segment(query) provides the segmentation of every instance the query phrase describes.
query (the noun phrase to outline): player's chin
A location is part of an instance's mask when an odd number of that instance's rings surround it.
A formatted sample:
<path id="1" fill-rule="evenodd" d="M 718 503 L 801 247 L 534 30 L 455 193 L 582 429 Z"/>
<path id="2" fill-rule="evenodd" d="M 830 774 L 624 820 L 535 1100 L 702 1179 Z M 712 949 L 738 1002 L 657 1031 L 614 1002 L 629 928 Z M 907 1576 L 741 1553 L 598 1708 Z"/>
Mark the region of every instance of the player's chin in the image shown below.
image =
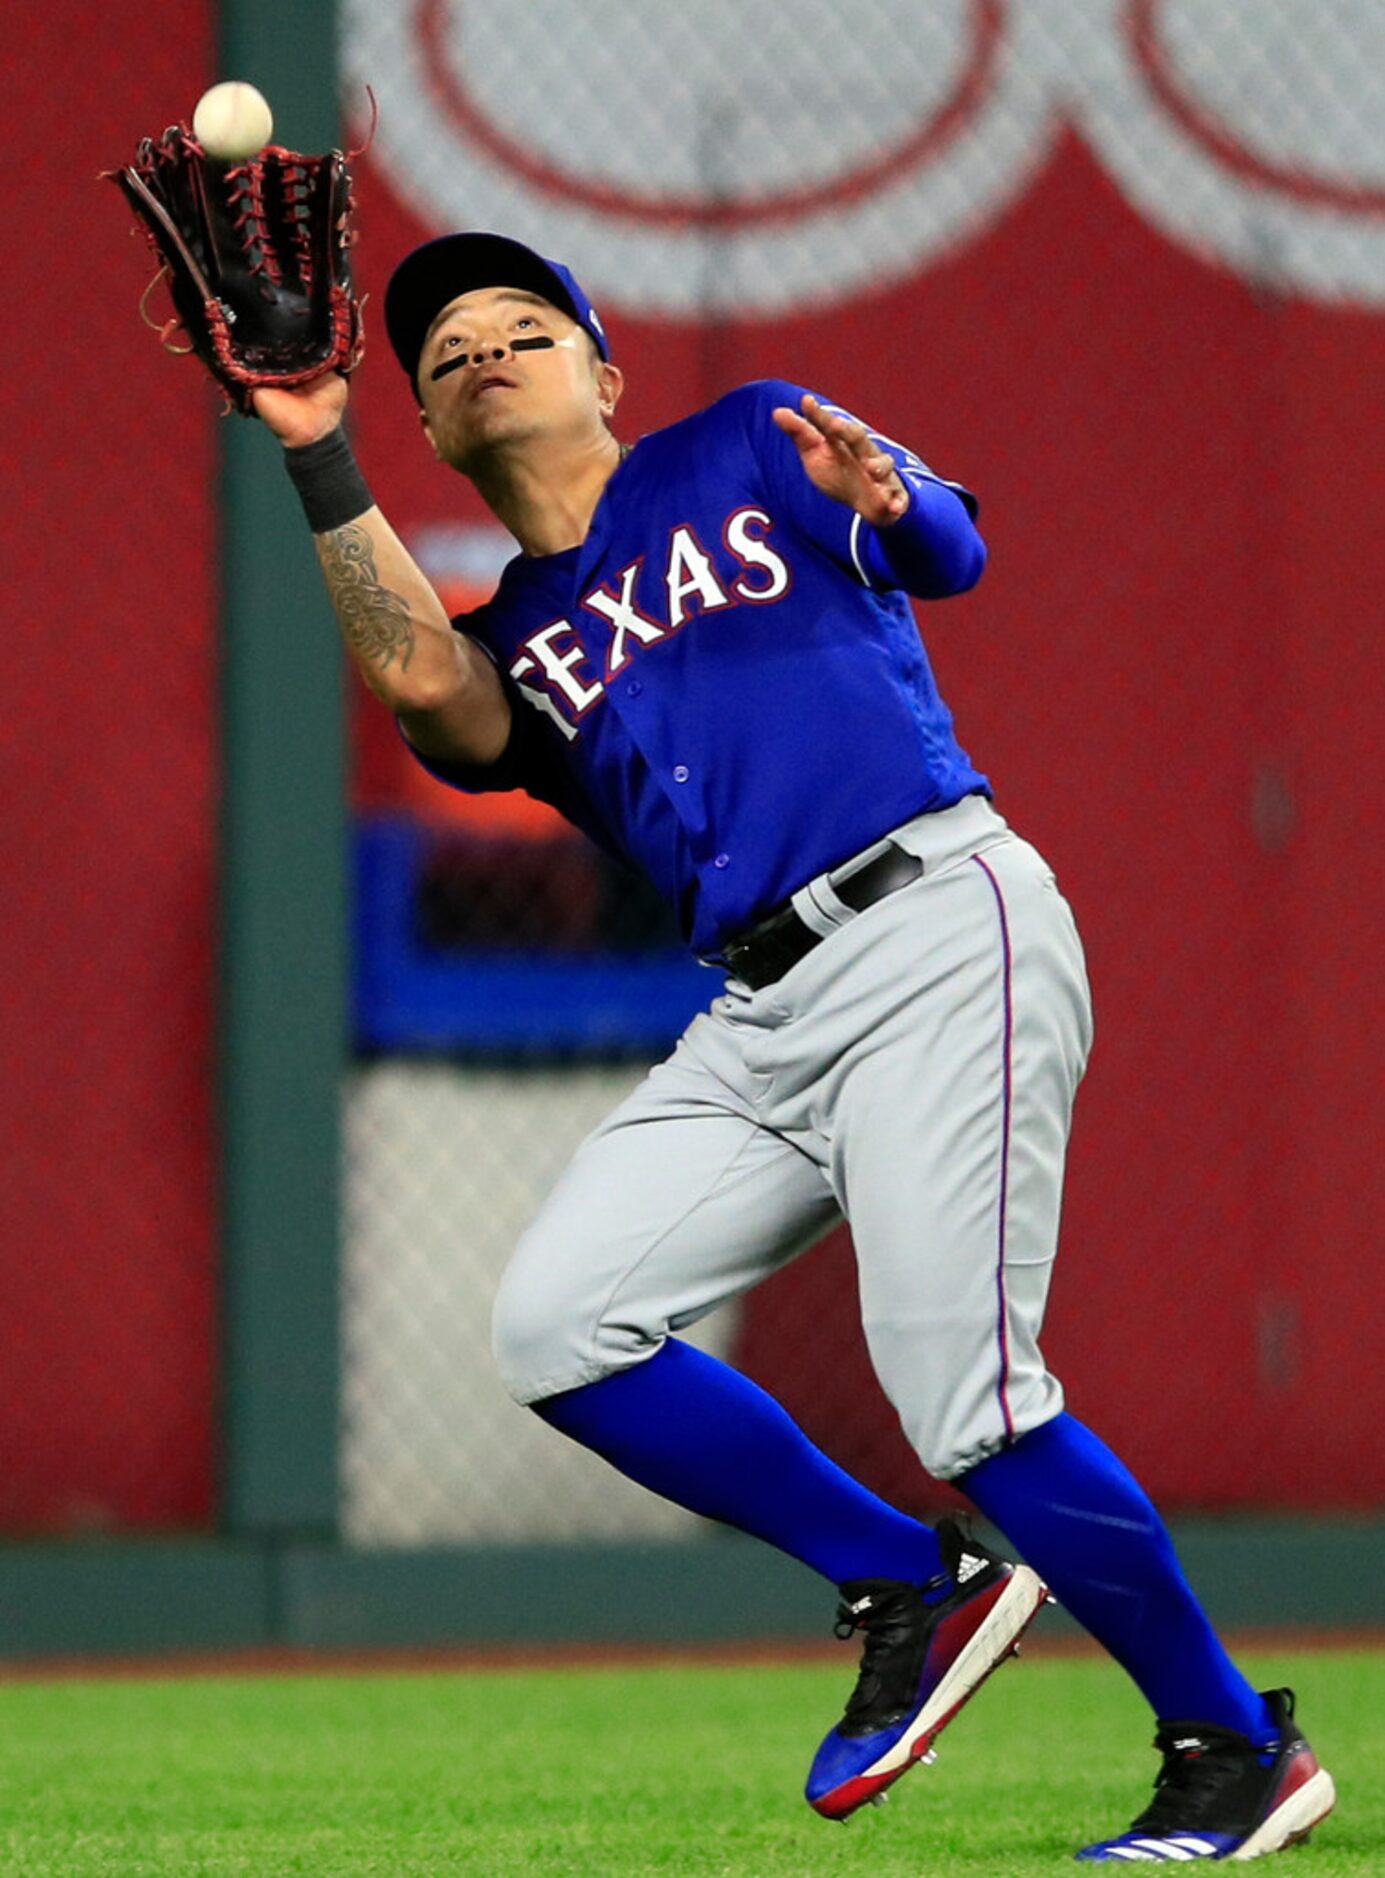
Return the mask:
<path id="1" fill-rule="evenodd" d="M 507 452 L 540 434 L 541 428 L 519 411 L 504 411 L 497 408 L 480 415 L 480 421 L 470 421 L 442 439 L 440 450 L 443 460 L 456 470 L 469 475 L 502 462 Z"/>

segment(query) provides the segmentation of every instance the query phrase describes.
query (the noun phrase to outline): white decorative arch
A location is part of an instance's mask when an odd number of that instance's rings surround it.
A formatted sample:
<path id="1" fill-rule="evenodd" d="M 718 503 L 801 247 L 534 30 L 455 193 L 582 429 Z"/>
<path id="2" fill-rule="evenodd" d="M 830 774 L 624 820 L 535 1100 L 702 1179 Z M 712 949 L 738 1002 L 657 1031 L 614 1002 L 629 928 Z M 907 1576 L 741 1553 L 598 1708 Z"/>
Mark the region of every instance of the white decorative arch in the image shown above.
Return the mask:
<path id="1" fill-rule="evenodd" d="M 1031 184 L 1064 124 L 1077 128 L 1131 204 L 1166 235 L 1204 257 L 1291 294 L 1375 304 L 1385 301 L 1385 11 L 1378 0 L 930 0 L 877 0 L 869 8 L 780 0 L 770 9 L 714 0 L 684 11 L 619 0 L 345 0 L 344 65 L 350 96 L 372 84 L 381 109 L 373 154 L 402 198 L 429 226 L 498 228 L 573 266 L 594 297 L 635 315 L 693 318 L 729 312 L 751 317 L 842 301 L 915 274 L 981 234 Z"/>

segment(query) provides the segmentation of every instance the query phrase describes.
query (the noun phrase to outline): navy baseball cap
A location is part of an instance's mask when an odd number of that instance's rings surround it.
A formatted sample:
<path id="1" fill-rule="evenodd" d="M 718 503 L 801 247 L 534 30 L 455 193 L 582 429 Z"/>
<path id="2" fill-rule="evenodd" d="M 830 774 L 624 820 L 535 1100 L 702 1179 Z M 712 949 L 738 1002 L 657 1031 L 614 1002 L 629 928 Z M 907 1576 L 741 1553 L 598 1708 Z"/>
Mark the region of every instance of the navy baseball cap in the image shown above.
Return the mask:
<path id="1" fill-rule="evenodd" d="M 426 334 L 440 310 L 464 293 L 488 287 L 515 287 L 539 294 L 573 318 L 592 338 L 603 360 L 609 360 L 609 346 L 599 316 L 569 268 L 547 259 L 510 237 L 481 232 L 466 232 L 435 238 L 412 251 L 395 269 L 386 288 L 384 304 L 385 322 L 390 343 L 417 393 L 417 369 Z"/>

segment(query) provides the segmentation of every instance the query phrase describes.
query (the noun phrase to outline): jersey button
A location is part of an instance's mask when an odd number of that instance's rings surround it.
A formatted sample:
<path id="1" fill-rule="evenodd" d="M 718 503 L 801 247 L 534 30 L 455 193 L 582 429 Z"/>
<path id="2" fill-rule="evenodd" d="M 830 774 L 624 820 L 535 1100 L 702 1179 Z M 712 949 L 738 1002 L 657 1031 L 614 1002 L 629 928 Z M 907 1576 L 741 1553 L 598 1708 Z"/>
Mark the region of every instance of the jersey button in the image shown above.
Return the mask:
<path id="1" fill-rule="evenodd" d="M 714 866 L 719 869 L 723 869 L 730 865 L 730 857 L 728 853 L 723 852 L 716 855 L 714 859 Z"/>
<path id="2" fill-rule="evenodd" d="M 638 680 L 633 680 L 627 685 L 626 690 L 627 696 L 632 697 L 637 697 L 641 694 L 643 689 L 642 682 Z"/>
<path id="3" fill-rule="evenodd" d="M 685 783 L 689 780 L 690 772 L 686 765 L 678 764 L 673 768 L 672 775 L 675 782 L 681 784 Z"/>

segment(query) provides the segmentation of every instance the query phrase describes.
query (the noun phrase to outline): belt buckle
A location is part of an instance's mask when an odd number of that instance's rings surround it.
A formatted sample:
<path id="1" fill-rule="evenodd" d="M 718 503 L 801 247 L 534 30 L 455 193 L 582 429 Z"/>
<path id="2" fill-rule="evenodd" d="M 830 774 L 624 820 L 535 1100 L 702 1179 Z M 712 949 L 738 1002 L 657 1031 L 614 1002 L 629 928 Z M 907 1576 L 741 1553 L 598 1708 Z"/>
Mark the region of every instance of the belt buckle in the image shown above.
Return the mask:
<path id="1" fill-rule="evenodd" d="M 777 981 L 829 935 L 810 926 L 790 900 L 758 922 L 749 932 L 723 945 L 722 957 L 730 969 L 755 991 Z M 866 858 L 857 855 L 824 877 L 829 889 L 853 917 L 923 874 L 923 863 L 900 844 L 886 838 L 865 851 Z M 845 893 L 855 882 L 865 889 L 864 895 Z M 764 970 L 757 969 L 757 961 L 763 958 Z"/>
<path id="2" fill-rule="evenodd" d="M 801 920 L 791 905 L 785 905 L 768 915 L 747 933 L 723 946 L 723 956 L 735 974 L 754 991 L 778 980 L 805 952 L 791 945 L 794 933 L 805 934 L 816 943 L 816 938 Z M 762 957 L 768 975 L 757 969 L 757 963 Z"/>

